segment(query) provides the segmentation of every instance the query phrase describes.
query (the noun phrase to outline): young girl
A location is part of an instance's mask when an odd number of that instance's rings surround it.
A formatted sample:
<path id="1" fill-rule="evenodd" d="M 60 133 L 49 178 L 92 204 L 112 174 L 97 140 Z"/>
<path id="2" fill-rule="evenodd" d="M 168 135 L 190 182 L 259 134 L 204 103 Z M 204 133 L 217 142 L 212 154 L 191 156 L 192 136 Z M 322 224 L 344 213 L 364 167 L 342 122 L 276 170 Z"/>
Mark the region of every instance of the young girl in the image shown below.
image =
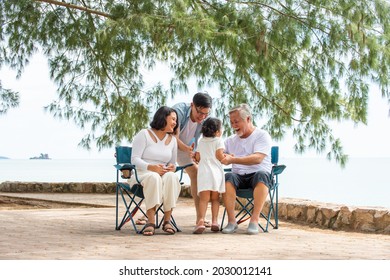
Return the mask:
<path id="1" fill-rule="evenodd" d="M 197 180 L 198 185 L 199 209 L 200 219 L 193 232 L 195 234 L 201 234 L 205 229 L 204 221 L 209 200 L 211 200 L 212 223 L 211 230 L 215 232 L 219 232 L 218 218 L 219 204 L 219 194 L 225 192 L 225 180 L 223 168 L 220 161 L 224 156 L 224 145 L 221 138 L 222 130 L 221 128 L 222 124 L 220 120 L 216 118 L 209 118 L 204 121 L 201 132 L 202 132 L 203 136 L 199 141 L 197 151 L 194 158 L 199 162 Z"/>

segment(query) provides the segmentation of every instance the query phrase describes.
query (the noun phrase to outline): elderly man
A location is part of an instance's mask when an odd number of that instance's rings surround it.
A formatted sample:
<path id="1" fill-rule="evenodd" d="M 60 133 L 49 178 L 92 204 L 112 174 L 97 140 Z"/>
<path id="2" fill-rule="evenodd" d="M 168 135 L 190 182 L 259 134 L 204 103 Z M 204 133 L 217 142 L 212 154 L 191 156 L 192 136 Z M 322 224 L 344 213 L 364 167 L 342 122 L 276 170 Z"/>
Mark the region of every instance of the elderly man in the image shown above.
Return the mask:
<path id="1" fill-rule="evenodd" d="M 234 233 L 238 226 L 236 221 L 234 208 L 236 197 L 236 190 L 243 188 L 253 188 L 254 206 L 251 218 L 247 230 L 247 234 L 257 234 L 259 231 L 258 220 L 265 201 L 268 194 L 268 189 L 271 185 L 270 174 L 272 168 L 271 157 L 271 138 L 268 132 L 254 126 L 250 107 L 246 104 L 242 104 L 230 110 L 229 114 L 230 122 L 235 134 L 225 140 L 225 148 L 226 156 L 221 162 L 226 165 L 232 164 L 232 172 L 225 175 L 226 192 L 224 196 L 224 200 L 228 218 L 228 225 L 221 231 L 227 234 Z"/>

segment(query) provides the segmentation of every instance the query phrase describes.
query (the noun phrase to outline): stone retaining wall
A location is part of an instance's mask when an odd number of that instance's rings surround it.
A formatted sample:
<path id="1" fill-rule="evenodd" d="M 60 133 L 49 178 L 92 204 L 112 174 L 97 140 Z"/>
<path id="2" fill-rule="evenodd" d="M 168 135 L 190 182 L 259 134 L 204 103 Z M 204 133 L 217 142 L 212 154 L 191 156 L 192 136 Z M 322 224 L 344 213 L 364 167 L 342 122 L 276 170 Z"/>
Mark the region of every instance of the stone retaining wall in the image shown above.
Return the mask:
<path id="1" fill-rule="evenodd" d="M 21 193 L 26 192 L 56 193 L 115 193 L 115 183 L 84 182 L 65 182 L 67 183 L 59 182 L 60 183 L 52 182 L 11 182 L 7 181 L 0 184 L 0 191 L 3 192 Z"/>
<path id="2" fill-rule="evenodd" d="M 354 231 L 372 233 L 381 233 L 390 234 L 390 209 L 379 207 L 357 207 L 342 205 L 318 202 L 308 200 L 298 199 L 284 198 L 279 200 L 279 219 L 291 222 L 336 230 Z M 270 203 L 266 202 L 264 211 L 267 211 Z"/>
<path id="3" fill-rule="evenodd" d="M 378 207 L 356 207 L 318 202 L 308 200 L 283 198 L 279 200 L 279 219 L 291 222 L 298 223 L 336 230 L 340 230 L 390 234 L 390 209 Z M 95 183 L 91 182 L 83 183 L 72 182 L 68 183 L 52 183 L 30 182 L 4 182 L 0 184 L 0 192 L 11 192 L 15 193 L 30 192 L 85 193 L 115 193 L 115 183 Z M 182 187 L 181 197 L 191 197 L 189 187 Z M 267 201 L 263 211 L 267 212 L 269 205 Z"/>

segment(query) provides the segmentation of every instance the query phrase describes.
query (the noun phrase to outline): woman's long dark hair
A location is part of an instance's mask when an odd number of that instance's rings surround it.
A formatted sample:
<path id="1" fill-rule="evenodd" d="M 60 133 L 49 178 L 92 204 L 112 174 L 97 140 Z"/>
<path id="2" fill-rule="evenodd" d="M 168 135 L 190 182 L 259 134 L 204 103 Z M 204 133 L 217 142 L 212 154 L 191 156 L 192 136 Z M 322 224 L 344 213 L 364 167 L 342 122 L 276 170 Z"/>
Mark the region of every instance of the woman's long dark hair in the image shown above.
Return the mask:
<path id="1" fill-rule="evenodd" d="M 177 112 L 173 108 L 166 106 L 162 106 L 156 111 L 150 124 L 150 127 L 157 130 L 161 130 L 166 127 L 167 123 L 166 118 L 173 112 L 175 113 L 177 118 L 176 121 L 176 125 L 174 129 L 173 134 L 176 134 L 179 124 L 178 116 Z"/>

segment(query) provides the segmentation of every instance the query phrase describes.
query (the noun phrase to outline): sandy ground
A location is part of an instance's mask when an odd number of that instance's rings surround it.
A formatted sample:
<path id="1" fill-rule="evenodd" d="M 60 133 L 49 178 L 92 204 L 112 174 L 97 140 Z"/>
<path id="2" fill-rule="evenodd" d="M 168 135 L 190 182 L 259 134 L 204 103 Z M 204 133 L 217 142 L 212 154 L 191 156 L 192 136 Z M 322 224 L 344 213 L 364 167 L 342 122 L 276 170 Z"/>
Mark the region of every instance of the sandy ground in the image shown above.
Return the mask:
<path id="1" fill-rule="evenodd" d="M 158 229 L 154 237 L 146 237 L 136 234 L 129 223 L 120 230 L 115 230 L 115 195 L 71 194 L 30 194 L 0 193 L 0 259 L 5 260 L 121 260 L 125 259 L 148 260 L 174 259 L 179 260 L 216 260 L 242 259 L 257 260 L 261 259 L 272 260 L 390 260 L 390 235 L 358 233 L 326 230 L 284 222 L 280 223 L 279 229 L 253 236 L 246 235 L 246 224 L 241 224 L 236 234 L 229 235 L 207 231 L 201 235 L 192 234 L 195 218 L 192 200 L 187 198 L 180 198 L 174 216 L 182 231 L 172 236 L 164 233 Z"/>

